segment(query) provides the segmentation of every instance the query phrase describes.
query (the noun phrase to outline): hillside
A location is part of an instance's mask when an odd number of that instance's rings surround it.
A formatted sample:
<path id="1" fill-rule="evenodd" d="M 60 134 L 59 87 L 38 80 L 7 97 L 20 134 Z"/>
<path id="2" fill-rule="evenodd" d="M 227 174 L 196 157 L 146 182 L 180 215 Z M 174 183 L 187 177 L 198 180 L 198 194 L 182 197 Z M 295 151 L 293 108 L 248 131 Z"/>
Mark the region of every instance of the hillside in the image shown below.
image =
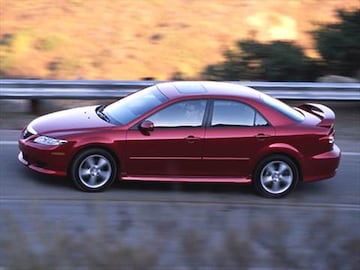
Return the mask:
<path id="1" fill-rule="evenodd" d="M 186 76 L 196 78 L 198 74 L 205 66 L 222 60 L 222 51 L 233 46 L 238 39 L 254 38 L 263 42 L 278 39 L 294 41 L 307 49 L 308 54 L 316 56 L 309 33 L 317 23 L 326 23 L 334 21 L 335 10 L 341 8 L 352 9 L 359 6 L 359 0 L 226 0 L 222 1 L 190 0 L 120 0 L 116 1 L 86 0 L 64 0 L 60 1 L 38 0 L 24 0 L 20 1 L 0 0 L 0 77 L 21 77 L 61 79 L 112 79 L 123 80 L 150 77 L 161 80 L 168 79 L 176 72 L 181 72 Z"/>

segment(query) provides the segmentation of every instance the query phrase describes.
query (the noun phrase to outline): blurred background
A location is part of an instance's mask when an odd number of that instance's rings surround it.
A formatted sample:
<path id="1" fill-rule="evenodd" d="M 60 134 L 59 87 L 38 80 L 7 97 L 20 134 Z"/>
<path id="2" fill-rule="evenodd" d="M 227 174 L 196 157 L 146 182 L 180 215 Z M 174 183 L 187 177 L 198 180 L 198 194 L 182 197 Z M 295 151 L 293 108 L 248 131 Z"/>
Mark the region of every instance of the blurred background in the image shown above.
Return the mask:
<path id="1" fill-rule="evenodd" d="M 68 179 L 38 175 L 21 166 L 16 159 L 18 152 L 17 139 L 22 128 L 40 114 L 65 108 L 76 107 L 104 100 L 31 100 L 40 107 L 35 114 L 29 100 L 14 100 L 2 99 L 0 103 L 0 270 L 17 269 L 66 269 L 204 270 L 245 269 L 359 269 L 360 259 L 360 212 L 360 108 L 358 100 L 321 100 L 315 101 L 329 106 L 336 111 L 336 141 L 344 152 L 337 176 L 330 180 L 304 185 L 300 183 L 294 193 L 281 200 L 268 200 L 255 195 L 251 187 L 238 185 L 149 183 L 118 182 L 105 193 L 90 194 L 77 191 Z M 0 0 L 0 79 L 101 80 L 207 80 L 360 82 L 360 0 L 57 0 Z"/>
<path id="2" fill-rule="evenodd" d="M 360 17 L 359 0 L 230 0 L 223 1 L 187 0 L 119 0 L 115 1 L 97 0 L 65 0 L 59 1 L 37 0 L 24 0 L 20 1 L 0 0 L 0 78 L 73 79 L 128 80 L 150 79 L 159 80 L 183 79 L 246 80 L 273 81 L 314 81 L 325 75 L 339 75 L 359 79 L 360 45 Z"/>

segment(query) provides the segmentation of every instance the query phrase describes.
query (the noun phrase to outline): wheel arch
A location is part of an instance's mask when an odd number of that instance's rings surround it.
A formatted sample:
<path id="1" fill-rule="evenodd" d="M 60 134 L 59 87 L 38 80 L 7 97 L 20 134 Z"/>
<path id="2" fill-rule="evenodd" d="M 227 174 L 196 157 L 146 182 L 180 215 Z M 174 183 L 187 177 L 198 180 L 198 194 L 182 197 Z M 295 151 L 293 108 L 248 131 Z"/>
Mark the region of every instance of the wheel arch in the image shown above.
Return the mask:
<path id="1" fill-rule="evenodd" d="M 291 160 L 296 166 L 298 170 L 299 178 L 299 179 L 302 183 L 303 179 L 303 168 L 301 165 L 303 157 L 302 156 L 300 152 L 295 148 L 290 145 L 284 144 L 277 144 L 269 147 L 263 151 L 261 151 L 259 155 L 257 155 L 253 164 L 252 176 L 254 176 L 255 172 L 262 160 L 266 159 L 272 156 L 280 155 L 281 156 L 285 156 Z"/>
<path id="2" fill-rule="evenodd" d="M 84 145 L 76 150 L 73 154 L 67 168 L 67 174 L 69 175 L 75 160 L 80 154 L 90 149 L 101 149 L 105 151 L 111 155 L 115 162 L 117 167 L 117 178 L 119 178 L 121 174 L 122 166 L 122 165 L 118 156 L 109 146 L 102 144 L 87 144 L 89 145 Z"/>

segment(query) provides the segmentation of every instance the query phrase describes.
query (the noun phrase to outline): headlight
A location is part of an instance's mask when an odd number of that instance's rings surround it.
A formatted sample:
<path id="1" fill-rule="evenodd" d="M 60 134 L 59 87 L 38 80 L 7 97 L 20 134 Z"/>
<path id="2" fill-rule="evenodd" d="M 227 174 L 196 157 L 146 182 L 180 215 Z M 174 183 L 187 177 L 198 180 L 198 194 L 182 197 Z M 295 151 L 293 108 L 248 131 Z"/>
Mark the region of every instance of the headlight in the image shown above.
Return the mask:
<path id="1" fill-rule="evenodd" d="M 29 124 L 26 129 L 26 130 L 32 134 L 37 134 L 37 132 L 32 128 L 31 124 Z"/>
<path id="2" fill-rule="evenodd" d="M 42 144 L 45 145 L 54 146 L 64 144 L 68 142 L 65 140 L 57 139 L 46 136 L 39 136 L 33 141 L 36 143 Z"/>

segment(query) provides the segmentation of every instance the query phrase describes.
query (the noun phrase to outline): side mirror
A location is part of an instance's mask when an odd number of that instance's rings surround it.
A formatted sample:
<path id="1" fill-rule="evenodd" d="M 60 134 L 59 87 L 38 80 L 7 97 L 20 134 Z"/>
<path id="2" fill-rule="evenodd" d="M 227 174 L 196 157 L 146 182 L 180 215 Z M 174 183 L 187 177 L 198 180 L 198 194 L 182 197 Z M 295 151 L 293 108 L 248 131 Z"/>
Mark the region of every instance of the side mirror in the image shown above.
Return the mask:
<path id="1" fill-rule="evenodd" d="M 150 120 L 146 120 L 140 124 L 139 129 L 140 131 L 146 135 L 149 135 L 150 132 L 154 130 L 154 126 L 153 122 L 149 121 Z"/>

